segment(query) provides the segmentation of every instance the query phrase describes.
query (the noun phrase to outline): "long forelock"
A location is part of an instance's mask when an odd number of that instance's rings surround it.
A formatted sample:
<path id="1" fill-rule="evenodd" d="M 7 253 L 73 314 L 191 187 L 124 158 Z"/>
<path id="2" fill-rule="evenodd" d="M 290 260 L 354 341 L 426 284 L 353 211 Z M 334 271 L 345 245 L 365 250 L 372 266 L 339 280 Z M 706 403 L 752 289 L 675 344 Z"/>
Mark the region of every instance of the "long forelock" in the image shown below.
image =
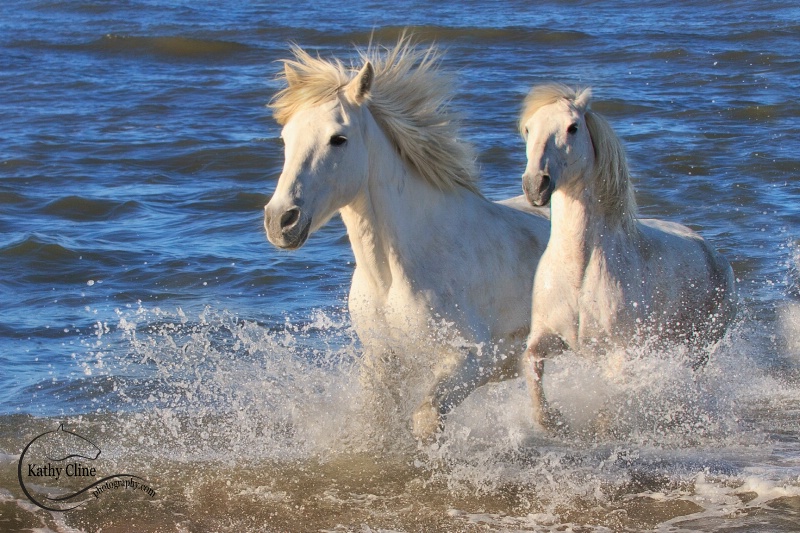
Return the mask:
<path id="1" fill-rule="evenodd" d="M 348 83 L 353 74 L 338 60 L 328 61 L 312 56 L 298 46 L 292 46 L 293 59 L 283 60 L 286 70 L 278 77 L 287 85 L 275 95 L 269 105 L 273 112 L 273 116 L 281 126 L 285 125 L 292 116 L 302 109 L 323 103 L 334 99 L 338 94 L 341 88 Z"/>
<path id="2" fill-rule="evenodd" d="M 561 100 L 572 102 L 576 101 L 580 93 L 564 84 L 556 83 L 545 84 L 534 86 L 526 97 L 523 102 L 519 123 L 519 132 L 524 135 L 524 130 L 525 124 L 535 112 L 545 106 L 553 104 Z"/>
<path id="3" fill-rule="evenodd" d="M 452 78 L 439 71 L 441 55 L 435 45 L 424 48 L 416 46 L 404 33 L 392 49 L 372 44 L 358 51 L 361 61 L 371 63 L 374 70 L 374 80 L 367 98 L 366 104 L 377 123 L 388 137 L 400 156 L 424 179 L 438 189 L 448 191 L 460 186 L 479 194 L 475 156 L 472 146 L 460 138 L 460 117 L 449 107 L 453 88 Z M 341 91 L 353 78 L 359 69 L 354 66 L 346 67 L 342 62 L 314 57 L 298 47 L 292 47 L 294 58 L 284 62 L 288 68 L 282 77 L 286 87 L 277 93 L 270 104 L 277 122 L 283 125 L 299 110 L 344 96 Z"/>

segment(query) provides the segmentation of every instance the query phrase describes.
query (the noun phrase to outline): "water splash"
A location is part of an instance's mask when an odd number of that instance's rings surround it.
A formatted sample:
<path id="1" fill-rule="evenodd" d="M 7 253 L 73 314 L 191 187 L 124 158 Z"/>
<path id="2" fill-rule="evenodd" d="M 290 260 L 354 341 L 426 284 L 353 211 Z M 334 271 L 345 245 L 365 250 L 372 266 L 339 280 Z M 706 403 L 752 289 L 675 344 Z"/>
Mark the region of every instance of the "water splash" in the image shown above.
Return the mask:
<path id="1" fill-rule="evenodd" d="M 779 306 L 779 327 L 787 354 L 796 364 L 800 362 L 800 241 L 793 241 L 788 245 L 789 257 L 787 264 L 787 287 L 786 292 L 788 299 Z"/>
<path id="2" fill-rule="evenodd" d="M 310 321 L 298 326 L 288 321 L 281 327 L 272 327 L 241 319 L 229 312 L 207 308 L 195 318 L 190 318 L 182 311 L 140 308 L 118 312 L 118 323 L 115 328 L 103 323 L 97 323 L 88 354 L 81 363 L 84 374 L 103 374 L 115 377 L 114 396 L 106 400 L 106 410 L 122 412 L 123 431 L 133 437 L 137 445 L 157 448 L 162 456 L 189 459 L 251 458 L 283 460 L 323 453 L 331 442 L 345 439 L 349 406 L 354 404 L 353 369 L 356 363 L 357 342 L 344 318 L 316 312 Z"/>
<path id="3" fill-rule="evenodd" d="M 272 478 L 301 479 L 304 489 L 327 501 L 356 501 L 358 494 L 373 496 L 359 504 L 369 509 L 391 485 L 400 491 L 383 503 L 405 501 L 421 490 L 431 495 L 430 510 L 447 503 L 452 523 L 483 524 L 498 531 L 514 525 L 554 531 L 568 523 L 585 523 L 593 509 L 604 509 L 597 521 L 605 526 L 636 523 L 631 516 L 641 504 L 653 511 L 658 523 L 701 511 L 714 520 L 733 499 L 746 508 L 737 492 L 749 486 L 765 496 L 800 486 L 800 465 L 790 459 L 797 446 L 776 444 L 783 436 L 800 435 L 800 419 L 786 418 L 787 411 L 800 409 L 800 387 L 759 367 L 766 346 L 758 324 L 747 317 L 722 341 L 704 369 L 693 371 L 686 349 L 642 344 L 600 358 L 568 352 L 547 362 L 545 392 L 569 423 L 570 433 L 548 436 L 532 424 L 530 402 L 523 379 L 481 387 L 448 416 L 444 433 L 435 445 L 416 445 L 410 436 L 407 418 L 417 391 L 424 389 L 424 370 L 404 372 L 387 393 L 387 404 L 373 403 L 363 376 L 363 349 L 343 312 L 315 311 L 303 321 L 286 319 L 283 324 L 263 324 L 208 307 L 194 317 L 181 310 L 137 307 L 117 313 L 117 325 L 98 322 L 82 363 L 85 372 L 114 378 L 114 392 L 103 401 L 108 412 L 101 425 L 119 437 L 103 452 L 124 462 L 136 454 L 170 465 L 228 465 L 216 474 L 203 473 L 204 483 L 184 492 L 189 505 L 204 508 L 222 483 L 267 506 L 289 506 L 295 486 Z M 501 501 L 499 514 L 475 512 L 472 499 Z M 243 473 L 254 465 L 267 470 L 272 482 Z M 430 346 L 451 342 L 446 322 Z"/>

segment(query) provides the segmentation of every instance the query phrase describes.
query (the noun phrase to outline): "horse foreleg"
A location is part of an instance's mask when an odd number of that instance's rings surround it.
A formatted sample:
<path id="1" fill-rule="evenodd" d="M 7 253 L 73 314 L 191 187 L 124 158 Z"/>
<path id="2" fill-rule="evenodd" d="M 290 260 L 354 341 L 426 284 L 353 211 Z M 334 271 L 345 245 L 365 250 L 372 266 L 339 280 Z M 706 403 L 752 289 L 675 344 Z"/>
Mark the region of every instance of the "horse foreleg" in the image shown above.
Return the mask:
<path id="1" fill-rule="evenodd" d="M 403 399 L 398 385 L 403 382 L 402 366 L 396 353 L 390 348 L 378 345 L 365 347 L 365 354 L 359 369 L 359 380 L 361 392 L 360 401 L 370 424 L 380 428 L 390 428 L 394 420 L 401 420 L 400 414 L 403 410 Z"/>
<path id="2" fill-rule="evenodd" d="M 563 341 L 556 335 L 546 335 L 532 338 L 523 358 L 523 368 L 532 402 L 534 422 L 549 431 L 564 430 L 566 425 L 558 412 L 549 406 L 545 397 L 543 385 L 544 363 L 546 357 L 563 351 L 566 347 Z"/>
<path id="3" fill-rule="evenodd" d="M 465 358 L 461 361 L 447 374 L 439 377 L 426 398 L 416 409 L 412 417 L 412 430 L 415 437 L 422 441 L 431 441 L 443 428 L 443 418 L 456 407 L 471 393 L 477 388 L 489 382 L 492 376 L 490 369 L 484 367 L 485 361 L 481 365 L 481 360 L 476 349 L 471 349 Z"/>

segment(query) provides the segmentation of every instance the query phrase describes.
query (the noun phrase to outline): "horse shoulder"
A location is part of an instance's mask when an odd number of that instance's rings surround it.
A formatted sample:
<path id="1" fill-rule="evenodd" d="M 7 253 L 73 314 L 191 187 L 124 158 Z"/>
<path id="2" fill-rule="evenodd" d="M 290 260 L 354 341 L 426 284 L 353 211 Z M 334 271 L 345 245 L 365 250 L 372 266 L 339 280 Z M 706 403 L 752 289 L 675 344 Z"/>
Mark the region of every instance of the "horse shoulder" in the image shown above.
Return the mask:
<path id="1" fill-rule="evenodd" d="M 353 274 L 348 300 L 348 308 L 354 328 L 362 340 L 369 339 L 390 344 L 401 340 L 409 334 L 423 331 L 427 326 L 430 318 L 442 305 L 436 291 L 419 288 L 431 285 L 430 280 L 426 280 L 421 277 L 412 281 L 402 269 L 393 268 L 390 282 L 386 283 L 370 275 L 370 269 L 357 266 Z"/>
<path id="2" fill-rule="evenodd" d="M 470 321 L 469 316 L 477 317 L 473 321 L 480 325 L 488 324 L 493 338 L 518 337 L 521 330 L 527 331 L 530 324 L 531 294 L 536 268 L 549 236 L 549 221 L 541 215 L 521 211 L 472 194 L 465 201 L 457 216 L 459 220 L 452 220 L 448 231 L 453 233 L 452 241 L 468 239 L 468 244 L 457 246 L 457 257 L 453 258 L 454 264 L 445 264 L 447 272 L 443 274 L 448 283 L 454 283 L 460 298 L 458 302 L 463 311 L 465 321 Z M 441 258 L 435 262 L 438 267 L 442 265 Z"/>
<path id="3" fill-rule="evenodd" d="M 589 255 L 581 288 L 579 305 L 580 311 L 580 336 L 582 341 L 614 334 L 622 329 L 631 329 L 640 311 L 637 303 L 647 299 L 641 283 L 642 259 L 636 252 L 633 242 L 623 236 L 616 235 L 604 246 Z"/>

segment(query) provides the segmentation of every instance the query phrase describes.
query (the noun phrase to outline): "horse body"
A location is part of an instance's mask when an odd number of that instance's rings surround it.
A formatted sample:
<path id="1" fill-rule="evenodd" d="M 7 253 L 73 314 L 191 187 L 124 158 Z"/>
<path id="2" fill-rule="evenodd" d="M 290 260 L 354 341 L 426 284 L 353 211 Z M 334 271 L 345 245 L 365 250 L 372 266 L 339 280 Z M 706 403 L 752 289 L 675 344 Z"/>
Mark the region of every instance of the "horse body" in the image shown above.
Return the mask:
<path id="1" fill-rule="evenodd" d="M 532 288 L 533 269 L 519 262 L 532 259 L 535 265 L 543 248 L 543 221 L 529 215 L 498 205 L 468 191 L 439 192 L 415 178 L 401 177 L 407 182 L 402 191 L 386 186 L 386 174 L 374 177 L 353 202 L 340 210 L 357 262 L 350 291 L 349 305 L 354 324 L 362 339 L 376 336 L 361 326 L 378 324 L 382 337 L 389 328 L 410 332 L 428 329 L 430 320 L 435 318 L 467 326 L 461 335 L 469 335 L 474 342 L 518 337 L 529 328 L 528 309 L 518 305 L 519 280 L 530 275 L 528 283 Z M 512 239 L 498 238 L 503 230 L 517 232 Z"/>
<path id="2" fill-rule="evenodd" d="M 389 354 L 418 353 L 419 362 L 403 358 L 395 364 L 430 369 L 429 390 L 413 414 L 414 435 L 424 440 L 437 430 L 441 416 L 459 404 L 473 389 L 485 383 L 515 376 L 530 323 L 530 295 L 535 267 L 543 247 L 546 221 L 493 203 L 467 190 L 445 193 L 433 190 L 416 178 L 409 179 L 402 192 L 385 186 L 386 175 L 381 175 L 352 204 L 340 209 L 356 259 L 348 304 L 354 328 L 367 349 L 370 380 L 384 385 L 397 386 L 398 369 L 382 361 Z M 514 239 L 498 239 L 507 230 Z M 493 347 L 506 343 L 502 350 L 494 354 Z M 443 335 L 443 325 L 452 328 Z"/>
<path id="3" fill-rule="evenodd" d="M 456 137 L 453 118 L 447 114 L 445 88 L 435 70 L 436 54 L 431 50 L 416 52 L 404 38 L 381 58 L 368 49 L 362 70 L 354 77 L 339 64 L 315 59 L 296 48 L 296 60 L 286 62 L 287 88 L 277 96 L 274 106 L 286 146 L 284 168 L 274 194 L 265 210 L 265 226 L 270 242 L 282 248 L 296 248 L 338 211 L 347 229 L 356 262 L 348 303 L 354 328 L 365 348 L 365 373 L 380 386 L 396 386 L 393 374 L 401 367 L 417 365 L 427 369 L 429 383 L 411 416 L 416 437 L 427 440 L 440 428 L 442 417 L 479 385 L 514 375 L 527 333 L 534 272 L 550 230 L 547 219 L 487 201 L 474 183 L 471 152 Z M 396 361 L 398 354 L 421 353 Z M 432 345 L 443 347 L 430 354 Z"/>
<path id="4" fill-rule="evenodd" d="M 719 339 L 735 314 L 735 284 L 730 264 L 696 233 L 681 224 L 635 217 L 635 204 L 622 148 L 605 120 L 588 110 L 589 92 L 575 93 L 559 85 L 533 89 L 528 108 L 520 123 L 528 148 L 528 165 L 522 179 L 526 194 L 533 205 L 551 204 L 551 237 L 538 266 L 534 283 L 531 330 L 526 357 L 526 371 L 538 421 L 547 427 L 559 423 L 547 407 L 542 387 L 543 359 L 565 348 L 610 347 L 653 336 L 668 342 L 684 342 L 705 346 Z"/>
<path id="5" fill-rule="evenodd" d="M 534 290 L 540 305 L 534 307 L 534 319 L 545 329 L 558 333 L 568 346 L 577 347 L 602 341 L 627 341 L 635 337 L 668 336 L 674 340 L 715 339 L 720 324 L 727 325 L 728 310 L 719 317 L 720 305 L 728 301 L 719 296 L 733 286 L 733 280 L 726 271 L 727 262 L 696 233 L 683 225 L 650 219 L 637 220 L 637 235 L 634 240 L 625 232 L 607 227 L 592 237 L 569 242 L 561 231 L 553 230 L 560 239 L 551 243 L 543 255 Z M 557 203 L 561 200 L 555 193 L 552 202 Z"/>

